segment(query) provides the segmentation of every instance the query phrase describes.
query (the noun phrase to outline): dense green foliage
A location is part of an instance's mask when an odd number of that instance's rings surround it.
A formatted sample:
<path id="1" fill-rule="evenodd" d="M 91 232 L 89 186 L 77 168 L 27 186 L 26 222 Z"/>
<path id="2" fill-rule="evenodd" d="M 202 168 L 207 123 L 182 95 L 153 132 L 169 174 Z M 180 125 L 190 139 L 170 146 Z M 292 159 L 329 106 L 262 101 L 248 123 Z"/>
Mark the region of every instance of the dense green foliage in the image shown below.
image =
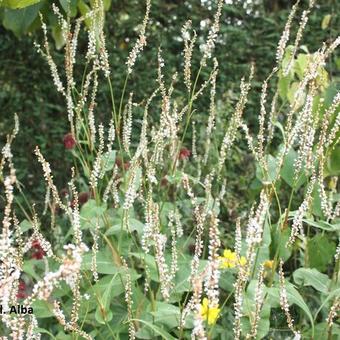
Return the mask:
<path id="1" fill-rule="evenodd" d="M 328 47 L 339 34 L 336 1 L 324 1 L 313 9 L 300 46 L 292 58 L 293 45 L 283 46 L 281 58 L 277 57 L 277 45 L 291 8 L 282 1 L 237 1 L 223 6 L 221 25 L 214 54 L 219 63 L 217 79 L 212 59 L 202 67 L 199 45 L 203 44 L 214 20 L 215 1 L 153 1 L 147 35 L 148 44 L 138 59 L 131 76 L 126 78 L 126 60 L 137 38 L 145 7 L 141 1 L 105 1 L 105 31 L 111 74 L 105 78 L 105 67 L 96 69 L 103 52 L 100 40 L 96 41 L 92 58 L 84 58 L 90 46 L 86 32 L 96 29 L 87 23 L 80 34 L 74 74 L 74 86 L 68 94 L 56 92 L 46 61 L 32 44 L 45 40 L 37 17 L 40 9 L 47 24 L 53 58 L 65 84 L 73 83 L 62 73 L 71 65 L 48 1 L 2 1 L 0 93 L 0 130 L 3 148 L 0 169 L 2 229 L 0 255 L 0 272 L 9 260 L 20 274 L 14 281 L 16 299 L 20 301 L 30 295 L 43 339 L 73 340 L 92 337 L 96 339 L 206 339 L 199 331 L 200 321 L 208 339 L 272 339 L 290 339 L 337 340 L 340 335 L 340 326 L 336 313 L 340 310 L 339 261 L 340 204 L 339 185 L 340 166 L 339 127 L 339 95 L 340 61 L 337 49 L 318 64 L 328 50 L 320 48 L 325 41 Z M 190 16 L 199 38 L 192 57 L 192 92 L 187 92 L 183 74 L 183 42 L 180 30 Z M 82 1 L 71 1 L 71 20 L 75 20 L 92 6 Z M 99 79 L 97 99 L 91 104 L 91 89 L 95 88 L 95 80 L 86 88 L 86 78 L 92 71 Z M 18 112 L 21 127 L 12 144 L 13 112 Z M 9 335 L 9 324 L 0 324 L 0 334 Z M 59 8 L 66 17 L 67 1 L 59 1 Z M 90 120 L 91 108 L 95 110 L 95 135 Z M 300 22 L 295 18 L 291 35 L 295 37 Z M 6 227 L 12 229 L 6 249 Z M 65 98 L 76 105 L 67 111 Z M 208 132 L 209 121 L 214 114 L 212 131 Z M 181 74 L 171 87 L 174 72 Z M 301 1 L 300 8 L 306 8 L 308 1 Z M 271 79 L 266 80 L 276 63 Z M 70 322 L 60 317 L 60 310 Z M 183 117 L 176 116 L 183 108 Z"/>
<path id="2" fill-rule="evenodd" d="M 55 92 L 48 69 L 37 52 L 32 42 L 42 40 L 37 10 L 43 9 L 42 13 L 47 17 L 50 28 L 56 27 L 56 18 L 50 12 L 49 1 L 38 1 L 31 24 L 25 26 L 20 13 L 26 9 L 16 9 L 20 1 L 13 1 L 13 8 L 2 8 L 3 26 L 0 30 L 1 67 L 0 74 L 0 100 L 1 114 L 0 137 L 3 142 L 12 122 L 12 113 L 17 112 L 25 129 L 20 139 L 16 141 L 14 146 L 18 156 L 18 178 L 27 187 L 28 195 L 37 201 L 44 191 L 39 180 L 39 176 L 35 175 L 36 162 L 32 153 L 35 145 L 40 145 L 43 150 L 49 150 L 49 160 L 57 171 L 63 169 L 65 161 L 70 163 L 70 159 L 62 144 L 62 138 L 68 131 L 67 122 L 62 118 L 65 114 L 60 95 Z M 282 30 L 290 7 L 279 2 L 261 2 L 243 6 L 242 2 L 234 1 L 233 5 L 225 5 L 223 11 L 221 33 L 217 47 L 216 56 L 220 62 L 219 82 L 217 89 L 221 101 L 227 106 L 223 111 L 227 112 L 237 99 L 239 80 L 248 72 L 250 61 L 256 62 L 255 87 L 259 90 L 251 94 L 249 107 L 246 112 L 248 118 L 255 123 L 258 102 L 261 83 L 273 65 L 276 45 Z M 202 18 L 211 18 L 214 13 L 210 10 L 210 1 L 203 4 L 198 1 L 186 1 L 178 3 L 171 1 L 161 1 L 153 3 L 151 28 L 147 31 L 148 45 L 136 67 L 137 75 L 127 90 L 134 90 L 137 101 L 141 100 L 153 90 L 156 70 L 157 56 L 154 52 L 161 45 L 167 60 L 166 67 L 168 71 L 181 67 L 182 62 L 178 56 L 182 51 L 182 44 L 179 38 L 181 27 L 188 17 L 188 12 L 199 34 L 206 34 L 208 28 L 199 27 Z M 113 67 L 113 82 L 117 96 L 124 80 L 125 66 L 121 61 L 126 59 L 131 43 L 135 40 L 136 32 L 135 27 L 140 23 L 145 7 L 142 1 L 112 1 L 106 13 L 106 30 L 108 37 L 107 45 Z M 303 43 L 307 45 L 311 52 L 319 48 L 321 42 L 335 36 L 339 25 L 338 6 L 337 1 L 322 1 L 311 15 Z M 100 90 L 99 114 L 106 115 L 109 101 L 109 88 L 103 85 Z M 242 156 L 235 160 L 236 169 L 247 169 L 247 157 Z M 16 38 L 13 34 L 13 25 L 5 25 L 6 15 L 19 16 L 8 21 L 21 28 L 14 31 Z M 234 189 L 247 191 L 250 183 L 245 179 Z M 320 29 L 323 20 L 326 15 L 331 15 L 331 21 L 324 30 Z M 329 65 L 331 77 L 338 72 L 333 58 Z M 60 187 L 66 186 L 67 177 L 58 176 L 57 182 Z M 87 48 L 84 34 L 79 43 L 81 52 Z M 199 55 L 194 55 L 193 65 L 199 64 Z M 55 50 L 56 59 L 61 62 L 61 49 L 59 55 Z M 207 100 L 201 111 L 206 114 Z M 81 67 L 84 60 L 79 59 L 77 62 Z M 61 1 L 62 6 L 66 7 L 65 2 Z M 244 177 L 250 173 L 245 170 Z M 334 84 L 339 82 L 334 78 Z"/>

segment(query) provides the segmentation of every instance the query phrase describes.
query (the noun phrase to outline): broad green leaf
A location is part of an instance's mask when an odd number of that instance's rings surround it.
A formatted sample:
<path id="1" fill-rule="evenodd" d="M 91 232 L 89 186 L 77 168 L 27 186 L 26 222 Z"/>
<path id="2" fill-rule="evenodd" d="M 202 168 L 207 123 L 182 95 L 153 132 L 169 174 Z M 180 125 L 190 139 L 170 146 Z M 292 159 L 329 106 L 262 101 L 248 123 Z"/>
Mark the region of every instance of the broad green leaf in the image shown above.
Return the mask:
<path id="1" fill-rule="evenodd" d="M 156 305 L 156 309 L 155 311 L 151 311 L 151 313 L 154 317 L 154 322 L 157 324 L 166 326 L 168 329 L 172 329 L 178 326 L 179 326 L 180 316 L 180 308 L 171 304 L 161 302 L 157 302 Z"/>
<path id="2" fill-rule="evenodd" d="M 112 0 L 103 0 L 104 10 L 107 11 L 109 10 L 112 2 Z"/>
<path id="3" fill-rule="evenodd" d="M 142 253 L 131 253 L 130 255 L 141 261 L 141 262 L 146 264 L 149 270 L 150 279 L 156 282 L 160 282 L 159 280 L 159 276 L 155 259 L 153 255 Z"/>
<path id="4" fill-rule="evenodd" d="M 312 315 L 309 308 L 300 294 L 294 287 L 293 285 L 287 282 L 286 284 L 287 296 L 289 302 L 293 304 L 293 303 L 297 305 L 305 312 L 309 319 L 313 328 L 314 328 L 314 323 Z"/>
<path id="5" fill-rule="evenodd" d="M 256 166 L 256 176 L 263 184 L 267 184 L 272 183 L 275 178 L 276 178 L 277 168 L 277 159 L 270 155 L 268 155 L 265 157 L 268 165 L 268 173 L 264 173 L 262 167 L 261 169 L 259 165 Z"/>
<path id="6" fill-rule="evenodd" d="M 77 13 L 77 0 L 59 0 L 59 4 L 60 3 L 62 7 L 65 12 L 65 13 L 69 13 L 71 17 L 75 17 Z"/>
<path id="7" fill-rule="evenodd" d="M 320 66 L 317 71 L 318 74 L 316 78 L 316 82 L 317 86 L 319 86 L 321 91 L 324 91 L 329 85 L 329 77 L 328 73 L 324 67 Z"/>
<path id="8" fill-rule="evenodd" d="M 324 219 L 325 219 L 321 208 L 321 200 L 319 192 L 319 186 L 317 182 L 314 187 L 313 194 L 312 211 L 313 215 L 320 217 Z"/>
<path id="9" fill-rule="evenodd" d="M 34 315 L 38 318 L 46 318 L 53 317 L 54 315 L 53 311 L 54 307 L 52 303 L 41 300 L 37 300 L 33 302 L 31 307 L 33 308 Z"/>
<path id="10" fill-rule="evenodd" d="M 153 332 L 162 337 L 162 339 L 169 340 L 176 340 L 173 336 L 166 331 L 159 327 L 151 323 L 144 320 L 138 319 L 132 319 L 132 321 L 136 321 L 145 325 L 153 331 Z"/>
<path id="11" fill-rule="evenodd" d="M 78 8 L 82 16 L 85 16 L 91 9 L 86 2 L 82 0 L 78 0 L 77 2 Z M 85 21 L 86 26 L 89 28 L 91 27 L 92 21 L 90 18 L 87 18 Z"/>
<path id="12" fill-rule="evenodd" d="M 328 302 L 335 297 L 339 297 L 340 295 L 340 288 L 337 288 L 328 293 L 328 294 L 323 301 L 321 305 L 315 314 L 315 319 L 317 316 L 324 307 L 327 306 Z"/>
<path id="13" fill-rule="evenodd" d="M 40 333 L 44 334 L 48 334 L 49 335 L 51 339 L 55 339 L 57 340 L 57 338 L 53 336 L 53 334 L 46 330 L 46 329 L 38 327 L 37 326 L 34 330 L 34 334 Z M 66 340 L 67 339 L 66 338 L 58 337 L 58 339 L 62 340 Z M 69 337 L 67 340 L 70 340 L 71 340 L 71 339 L 70 335 Z"/>
<path id="14" fill-rule="evenodd" d="M 289 85 L 291 81 L 290 77 L 289 76 L 285 77 L 283 77 L 282 72 L 279 73 L 282 75 L 280 75 L 278 83 L 278 88 L 279 94 L 282 100 L 286 100 L 287 98 L 287 96 Z"/>
<path id="15" fill-rule="evenodd" d="M 290 228 L 286 228 L 282 230 L 281 230 L 276 226 L 278 225 L 274 225 L 272 232 L 271 254 L 271 258 L 273 258 L 277 255 L 280 259 L 281 258 L 285 261 L 289 259 L 291 255 L 292 251 L 292 249 L 288 247 L 286 247 L 286 244 L 290 236 Z"/>
<path id="16" fill-rule="evenodd" d="M 234 285 L 233 287 L 235 280 L 235 276 L 229 271 L 223 271 L 221 274 L 219 281 L 219 286 L 224 290 L 228 292 L 230 292 L 234 290 Z"/>
<path id="17" fill-rule="evenodd" d="M 98 221 L 100 228 L 103 224 L 103 220 L 102 217 L 107 208 L 106 204 L 97 205 L 96 201 L 92 199 L 91 199 L 83 205 L 80 211 L 81 223 L 82 228 L 84 229 L 95 228 L 95 227 Z"/>
<path id="18" fill-rule="evenodd" d="M 311 338 L 318 339 L 323 339 L 325 338 L 325 334 L 327 334 L 327 340 L 339 340 L 340 338 L 340 327 L 338 324 L 334 323 L 332 327 L 331 334 L 328 334 L 329 330 L 329 327 L 327 322 L 321 322 L 323 323 L 316 324 L 315 327 L 314 337 L 312 337 L 312 330 L 310 329 L 306 329 L 306 331 L 302 334 L 302 338 L 305 339 L 313 339 Z M 332 335 L 329 338 L 328 335 Z"/>
<path id="19" fill-rule="evenodd" d="M 99 251 L 96 256 L 97 260 L 96 262 L 97 264 L 97 269 L 98 273 L 105 274 L 116 274 L 119 269 L 114 262 L 113 258 L 109 252 Z M 91 270 L 92 262 L 92 254 L 90 253 L 86 253 L 83 257 L 83 259 L 81 267 L 82 270 Z"/>
<path id="20" fill-rule="evenodd" d="M 104 172 L 111 171 L 113 168 L 115 164 L 116 158 L 116 152 L 117 151 L 113 150 L 112 151 L 104 153 L 102 157 L 102 168 Z"/>
<path id="21" fill-rule="evenodd" d="M 327 168 L 329 175 L 336 176 L 340 175 L 340 145 L 337 145 L 332 151 L 329 158 L 328 157 Z"/>
<path id="22" fill-rule="evenodd" d="M 56 335 L 56 339 L 59 340 L 72 340 L 72 336 L 69 334 L 65 334 L 65 332 L 61 331 Z"/>
<path id="23" fill-rule="evenodd" d="M 180 259 L 178 262 L 179 269 L 176 274 L 175 279 L 175 283 L 174 292 L 179 293 L 187 292 L 192 290 L 192 287 L 188 279 L 189 279 L 191 272 L 191 258 L 187 257 L 184 259 Z M 207 264 L 207 260 L 200 260 L 199 263 L 199 272 L 203 271 Z"/>
<path id="24" fill-rule="evenodd" d="M 257 280 L 251 280 L 244 295 L 243 308 L 243 313 L 245 317 L 242 318 L 242 333 L 245 335 L 251 331 L 251 325 L 250 321 L 253 317 L 255 310 L 256 304 L 254 303 L 255 299 Z M 267 335 L 270 327 L 270 322 L 269 320 L 271 308 L 270 304 L 265 300 L 261 310 L 260 317 L 257 330 L 258 331 L 256 339 L 260 339 Z M 264 288 L 263 294 L 265 294 L 266 288 Z"/>
<path id="25" fill-rule="evenodd" d="M 285 285 L 286 287 L 288 301 L 291 306 L 291 304 L 295 304 L 298 306 L 302 309 L 309 319 L 313 329 L 314 329 L 314 322 L 313 317 L 309 308 L 300 294 L 294 287 L 292 284 L 287 281 Z M 270 304 L 275 308 L 280 305 L 280 287 L 270 287 L 272 288 L 267 288 L 268 295 L 270 299 L 269 300 Z"/>
<path id="26" fill-rule="evenodd" d="M 21 233 L 22 231 L 23 233 L 31 229 L 32 228 L 32 224 L 27 220 L 23 220 L 20 224 Z"/>
<path id="27" fill-rule="evenodd" d="M 34 259 L 28 259 L 30 260 L 26 260 L 23 265 L 23 271 L 33 278 L 38 281 L 41 279 L 36 270 L 37 270 L 42 263 L 41 262 L 43 261 Z"/>
<path id="28" fill-rule="evenodd" d="M 265 304 L 262 311 L 260 314 L 260 320 L 258 321 L 257 328 L 257 335 L 256 339 L 261 339 L 265 337 L 268 333 L 270 328 L 270 322 L 269 317 L 264 317 L 263 313 L 264 314 L 267 314 L 269 309 L 269 315 L 270 313 L 270 306 L 266 305 Z M 250 321 L 248 317 L 242 317 L 241 320 L 242 334 L 245 335 L 251 332 L 252 329 Z"/>
<path id="29" fill-rule="evenodd" d="M 42 3 L 35 3 L 37 4 L 21 9 L 9 9 L 7 8 L 4 10 L 3 25 L 6 29 L 11 30 L 17 36 L 27 33 L 30 27 L 34 21 L 38 16 L 39 11 Z"/>
<path id="30" fill-rule="evenodd" d="M 325 221 L 319 220 L 321 221 L 315 221 L 308 219 L 303 219 L 303 222 L 309 225 L 317 228 L 320 229 L 333 232 L 336 231 L 340 232 L 340 224 L 331 224 Z"/>
<path id="31" fill-rule="evenodd" d="M 113 285 L 118 275 L 118 273 L 114 275 L 106 286 L 103 293 L 97 295 L 99 302 L 98 306 L 96 310 L 95 315 L 96 319 L 99 323 L 104 324 L 112 319 L 113 315 L 111 310 L 110 309 L 111 297 L 111 293 L 113 290 Z"/>
<path id="32" fill-rule="evenodd" d="M 302 80 L 304 74 L 309 62 L 310 57 L 309 55 L 300 53 L 297 58 L 295 65 L 295 71 L 299 78 Z"/>
<path id="33" fill-rule="evenodd" d="M 329 286 L 331 281 L 327 275 L 321 273 L 317 270 L 313 268 L 314 269 L 306 268 L 298 268 L 293 274 L 294 281 L 299 285 L 310 286 L 311 286 L 318 291 L 323 292 L 321 293 L 327 294 L 329 290 Z"/>
<path id="34" fill-rule="evenodd" d="M 59 50 L 65 45 L 65 41 L 64 37 L 62 33 L 62 31 L 59 25 L 54 25 L 52 28 L 52 35 L 55 42 L 55 45 L 58 50 Z"/>
<path id="35" fill-rule="evenodd" d="M 0 7 L 7 7 L 13 9 L 22 9 L 26 7 L 31 6 L 42 1 L 43 0 L 2 0 L 4 1 L 0 2 Z"/>
<path id="36" fill-rule="evenodd" d="M 299 87 L 299 82 L 293 82 L 289 87 L 287 93 L 287 98 L 290 104 L 293 104 L 296 100 L 297 104 L 297 107 L 302 107 L 305 101 L 305 96 L 306 96 L 305 92 L 301 93 L 301 95 L 297 98 L 295 98 L 295 95 Z"/>
<path id="37" fill-rule="evenodd" d="M 135 231 L 140 235 L 142 235 L 144 228 L 144 224 L 141 222 L 133 218 L 131 218 L 128 220 L 129 230 L 131 232 Z M 105 233 L 105 235 L 115 235 L 120 233 L 122 228 L 121 223 L 117 224 L 116 224 L 109 228 Z"/>
<path id="38" fill-rule="evenodd" d="M 335 251 L 336 247 L 335 243 L 330 241 L 326 235 L 318 234 L 312 238 L 308 240 L 308 256 L 310 267 L 318 269 L 321 273 L 327 269 L 327 265 L 332 261 Z"/>

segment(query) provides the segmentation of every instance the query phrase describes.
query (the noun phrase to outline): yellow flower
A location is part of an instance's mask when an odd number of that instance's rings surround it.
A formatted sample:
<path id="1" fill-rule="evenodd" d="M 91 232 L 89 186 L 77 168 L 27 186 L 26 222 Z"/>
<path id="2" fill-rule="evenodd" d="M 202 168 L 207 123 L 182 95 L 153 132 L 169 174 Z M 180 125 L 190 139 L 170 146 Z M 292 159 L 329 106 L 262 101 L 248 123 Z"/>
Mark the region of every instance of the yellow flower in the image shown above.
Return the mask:
<path id="1" fill-rule="evenodd" d="M 219 316 L 220 310 L 220 308 L 218 308 L 218 304 L 216 307 L 209 306 L 209 302 L 207 298 L 204 298 L 202 303 L 200 312 L 203 319 L 208 321 L 208 325 L 212 325 L 215 324 Z"/>
<path id="2" fill-rule="evenodd" d="M 243 256 L 241 256 L 239 262 L 237 261 L 237 257 L 236 253 L 228 249 L 225 249 L 221 258 L 220 256 L 220 263 L 221 261 L 220 267 L 224 269 L 229 268 L 233 268 L 237 266 L 238 263 L 241 267 L 242 267 L 246 265 L 247 261 L 245 257 Z"/>
<path id="3" fill-rule="evenodd" d="M 271 270 L 272 268 L 273 270 L 274 262 L 273 260 L 272 260 L 266 260 L 263 264 L 265 269 Z"/>
<path id="4" fill-rule="evenodd" d="M 220 257 L 221 264 L 221 268 L 233 268 L 236 266 L 237 262 L 237 260 L 236 253 L 228 249 L 225 249 L 223 253 L 223 257 Z"/>
<path id="5" fill-rule="evenodd" d="M 247 261 L 245 257 L 243 256 L 241 256 L 240 259 L 239 263 L 241 267 L 244 267 L 247 263 Z"/>

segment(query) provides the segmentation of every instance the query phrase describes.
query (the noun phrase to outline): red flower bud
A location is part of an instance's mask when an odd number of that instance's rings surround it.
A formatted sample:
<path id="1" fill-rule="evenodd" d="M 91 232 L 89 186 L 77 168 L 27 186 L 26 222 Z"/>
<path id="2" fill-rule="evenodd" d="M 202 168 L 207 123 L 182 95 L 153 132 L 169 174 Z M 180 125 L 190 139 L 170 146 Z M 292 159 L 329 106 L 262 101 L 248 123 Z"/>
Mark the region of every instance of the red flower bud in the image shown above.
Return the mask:
<path id="1" fill-rule="evenodd" d="M 41 246 L 39 241 L 38 240 L 34 240 L 32 243 L 32 248 L 34 248 L 34 252 L 32 254 L 32 258 L 35 259 L 40 260 L 45 256 L 45 252 Z"/>
<path id="2" fill-rule="evenodd" d="M 44 257 L 45 253 L 43 250 L 37 250 L 39 251 L 35 251 L 32 255 L 32 258 L 37 260 L 41 260 Z"/>
<path id="3" fill-rule="evenodd" d="M 78 197 L 79 206 L 80 205 L 84 204 L 89 200 L 90 196 L 90 193 L 88 192 L 81 192 Z"/>
<path id="4" fill-rule="evenodd" d="M 122 168 L 124 165 L 124 169 L 127 170 L 130 168 L 130 163 L 131 162 L 127 161 L 123 163 L 121 159 L 117 158 L 115 162 L 115 164 L 119 167 L 117 168 Z"/>
<path id="5" fill-rule="evenodd" d="M 63 139 L 64 146 L 66 149 L 70 149 L 74 148 L 74 147 L 76 143 L 76 141 L 74 137 L 71 133 L 69 133 L 65 135 Z"/>
<path id="6" fill-rule="evenodd" d="M 168 183 L 168 181 L 166 177 L 163 177 L 161 180 L 161 186 L 163 186 L 163 187 L 167 185 Z"/>
<path id="7" fill-rule="evenodd" d="M 184 147 L 183 149 L 182 147 L 179 153 L 179 159 L 184 160 L 189 158 L 191 154 L 191 151 L 188 149 Z"/>

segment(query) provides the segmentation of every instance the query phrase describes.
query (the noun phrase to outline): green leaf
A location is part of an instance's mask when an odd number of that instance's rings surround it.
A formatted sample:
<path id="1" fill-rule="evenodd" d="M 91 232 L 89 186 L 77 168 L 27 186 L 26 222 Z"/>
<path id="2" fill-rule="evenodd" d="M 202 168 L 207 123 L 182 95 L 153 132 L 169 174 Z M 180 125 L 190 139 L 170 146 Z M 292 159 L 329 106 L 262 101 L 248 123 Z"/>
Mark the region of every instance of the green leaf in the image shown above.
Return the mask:
<path id="1" fill-rule="evenodd" d="M 37 267 L 41 262 L 41 261 L 34 259 L 29 259 L 31 260 L 26 260 L 23 265 L 23 271 L 33 278 L 38 281 L 40 280 L 40 276 L 38 275 L 36 271 Z"/>
<path id="2" fill-rule="evenodd" d="M 309 308 L 300 294 L 294 287 L 292 284 L 287 281 L 286 282 L 286 288 L 289 305 L 294 304 L 298 306 L 302 309 L 309 319 L 313 329 L 314 329 L 314 320 Z M 280 306 L 280 287 L 272 287 L 267 289 L 269 298 L 269 302 L 275 309 L 279 304 Z"/>
<path id="3" fill-rule="evenodd" d="M 140 235 L 144 234 L 143 233 L 144 228 L 144 224 L 141 222 L 133 218 L 131 218 L 128 220 L 129 230 L 131 232 L 135 231 Z M 121 223 L 118 223 L 109 228 L 105 233 L 105 235 L 115 235 L 120 233 L 121 231 Z"/>
<path id="4" fill-rule="evenodd" d="M 219 282 L 219 286 L 224 290 L 228 292 L 232 292 L 234 290 L 234 286 L 235 278 L 233 274 L 229 271 L 223 271 L 221 274 Z"/>
<path id="5" fill-rule="evenodd" d="M 302 338 L 305 339 L 323 339 L 325 338 L 325 334 L 328 334 L 329 328 L 328 324 L 327 322 L 323 322 L 316 325 L 315 324 L 315 328 L 314 337 L 312 337 L 312 332 L 310 329 L 306 329 L 306 331 L 302 334 Z M 340 338 L 340 326 L 335 323 L 333 323 L 331 334 L 332 336 L 327 339 L 331 340 L 339 340 Z"/>
<path id="6" fill-rule="evenodd" d="M 297 58 L 295 65 L 295 71 L 299 78 L 302 80 L 304 74 L 307 67 L 308 67 L 309 59 L 310 59 L 309 55 L 301 53 L 300 53 Z"/>
<path id="7" fill-rule="evenodd" d="M 256 176 L 261 182 L 265 184 L 272 183 L 274 180 L 276 176 L 277 170 L 277 160 L 273 156 L 269 155 L 266 156 L 266 161 L 268 165 L 268 173 L 263 173 L 263 172 L 259 165 L 256 166 Z"/>
<path id="8" fill-rule="evenodd" d="M 321 200 L 319 192 L 319 185 L 317 182 L 314 187 L 313 194 L 312 211 L 313 215 L 323 218 L 324 218 L 324 216 L 321 207 Z"/>
<path id="9" fill-rule="evenodd" d="M 293 104 L 295 100 L 295 95 L 300 86 L 299 82 L 293 82 L 289 87 L 287 93 L 287 98 L 290 104 Z M 297 105 L 298 109 L 300 106 L 301 108 L 304 103 L 306 94 L 303 91 L 297 100 Z"/>
<path id="10" fill-rule="evenodd" d="M 292 249 L 290 247 L 286 247 L 286 243 L 288 242 L 290 235 L 290 228 L 286 228 L 282 230 L 279 229 L 277 225 L 274 225 L 273 231 L 272 233 L 271 254 L 271 258 L 273 258 L 277 254 L 278 257 L 283 259 L 285 261 L 289 259 L 292 253 Z"/>
<path id="11" fill-rule="evenodd" d="M 103 0 L 104 10 L 107 11 L 110 9 L 111 4 L 112 0 Z"/>
<path id="12" fill-rule="evenodd" d="M 324 16 L 322 21 L 321 26 L 322 30 L 323 30 L 327 29 L 330 23 L 331 19 L 331 15 L 329 14 L 328 14 Z"/>
<path id="13" fill-rule="evenodd" d="M 36 317 L 39 318 L 44 318 L 53 317 L 54 315 L 53 311 L 54 307 L 53 304 L 42 300 L 37 300 L 33 302 L 31 306 L 33 308 L 33 312 Z"/>
<path id="14" fill-rule="evenodd" d="M 334 242 L 329 241 L 326 235 L 319 234 L 308 240 L 308 255 L 309 259 L 310 267 L 318 269 L 321 273 L 327 269 L 327 265 L 332 261 L 334 253 L 335 253 L 336 246 Z"/>
<path id="15" fill-rule="evenodd" d="M 314 221 L 310 219 L 303 219 L 302 221 L 307 224 L 316 228 L 332 232 L 338 231 L 339 233 L 340 229 L 340 224 L 331 224 L 325 221 Z"/>
<path id="16" fill-rule="evenodd" d="M 3 26 L 7 29 L 12 31 L 17 36 L 27 33 L 30 27 L 34 21 L 37 17 L 41 6 L 41 2 L 36 4 L 22 9 L 5 9 L 4 11 Z"/>
<path id="17" fill-rule="evenodd" d="M 110 309 L 111 296 L 112 288 L 114 282 L 117 277 L 118 273 L 114 275 L 106 286 L 104 290 L 103 294 L 99 295 L 98 293 L 97 297 L 99 301 L 99 304 L 97 308 L 95 313 L 95 317 L 98 322 L 102 324 L 104 324 L 112 319 L 113 315 L 112 311 Z"/>
<path id="18" fill-rule="evenodd" d="M 48 334 L 51 338 L 52 339 L 57 339 L 56 337 L 54 337 L 52 333 L 51 333 L 45 329 L 44 328 L 36 327 L 34 330 L 34 334 L 40 333 L 44 334 Z M 58 337 L 58 339 L 63 340 L 66 340 L 66 338 L 62 338 L 60 336 L 60 338 Z M 71 340 L 71 338 L 67 339 L 70 340 Z"/>
<path id="19" fill-rule="evenodd" d="M 318 291 L 327 294 L 329 290 L 329 286 L 331 281 L 327 275 L 321 273 L 317 270 L 314 267 L 313 269 L 307 268 L 298 268 L 293 274 L 294 281 L 299 285 L 307 286 L 311 286 Z"/>
<path id="20" fill-rule="evenodd" d="M 167 327 L 169 329 L 175 328 L 175 327 L 179 326 L 180 316 L 180 311 L 179 307 L 166 303 L 161 302 L 157 302 L 156 306 L 156 310 L 150 312 L 154 317 L 154 322 L 157 324 L 163 325 Z"/>
<path id="21" fill-rule="evenodd" d="M 133 256 L 146 264 L 149 270 L 149 272 L 151 280 L 155 281 L 156 282 L 160 282 L 159 280 L 159 276 L 155 259 L 152 255 L 144 253 L 132 253 L 129 255 Z"/>
<path id="22" fill-rule="evenodd" d="M 58 50 L 59 50 L 65 45 L 65 41 L 64 37 L 62 33 L 62 31 L 59 25 L 56 25 L 52 27 L 52 35 L 55 42 L 55 45 Z"/>
<path id="23" fill-rule="evenodd" d="M 138 319 L 132 319 L 132 321 L 136 321 L 141 323 L 145 325 L 157 334 L 161 336 L 162 336 L 163 339 L 168 340 L 176 340 L 173 336 L 161 328 L 155 325 L 144 320 Z"/>
<path id="24" fill-rule="evenodd" d="M 103 154 L 102 159 L 102 168 L 104 172 L 111 171 L 113 168 L 115 164 L 116 158 L 116 152 L 114 149 L 113 151 L 107 152 Z"/>
<path id="25" fill-rule="evenodd" d="M 28 220 L 23 220 L 20 224 L 21 233 L 22 231 L 23 233 L 31 229 L 32 227 L 31 221 L 30 223 Z"/>
<path id="26" fill-rule="evenodd" d="M 308 317 L 311 323 L 313 330 L 314 328 L 314 323 L 312 315 L 309 308 L 300 294 L 294 287 L 293 285 L 287 282 L 286 284 L 287 296 L 289 303 L 298 305 L 305 313 Z"/>
<path id="27" fill-rule="evenodd" d="M 84 16 L 92 9 L 82 0 L 78 0 L 77 4 L 78 6 L 78 8 L 82 16 Z M 90 18 L 87 18 L 85 21 L 85 25 L 89 28 L 91 27 L 92 21 Z"/>
<path id="28" fill-rule="evenodd" d="M 290 82 L 291 82 L 291 78 L 289 76 L 285 77 L 284 78 L 281 71 L 278 83 L 278 91 L 280 96 L 282 100 L 286 100 L 287 99 L 287 95 Z"/>
<path id="29" fill-rule="evenodd" d="M 0 2 L 0 7 L 6 7 L 12 9 L 22 9 L 26 7 L 31 6 L 35 4 L 40 2 L 42 0 L 2 0 L 4 1 Z"/>
<path id="30" fill-rule="evenodd" d="M 178 262 L 179 269 L 176 274 L 175 279 L 175 285 L 174 290 L 176 293 L 180 293 L 187 292 L 192 290 L 192 287 L 188 279 L 191 273 L 191 258 L 187 257 L 178 261 L 180 262 Z M 207 264 L 207 260 L 200 260 L 199 263 L 199 272 L 203 271 Z"/>
<path id="31" fill-rule="evenodd" d="M 103 221 L 102 217 L 107 208 L 106 204 L 97 205 L 96 201 L 92 199 L 91 199 L 83 205 L 80 211 L 81 223 L 82 228 L 84 229 L 95 228 L 97 221 L 102 227 Z"/>
<path id="32" fill-rule="evenodd" d="M 98 273 L 105 274 L 116 274 L 118 270 L 118 268 L 115 264 L 113 260 L 111 255 L 107 252 L 103 251 L 99 251 L 97 254 L 97 269 Z M 81 267 L 82 270 L 91 270 L 92 262 L 92 253 L 88 253 L 83 256 L 83 259 Z"/>
<path id="33" fill-rule="evenodd" d="M 336 145 L 338 146 L 335 146 L 331 153 L 327 163 L 327 170 L 329 173 L 329 175 L 336 176 L 340 175 L 340 145 Z"/>
<path id="34" fill-rule="evenodd" d="M 70 12 L 69 13 L 71 17 L 75 17 L 77 14 L 77 0 L 59 0 L 59 4 L 60 3 L 62 7 L 65 12 L 66 13 Z"/>
<path id="35" fill-rule="evenodd" d="M 255 310 L 256 304 L 254 303 L 255 299 L 257 280 L 251 280 L 248 286 L 244 296 L 243 307 L 243 314 L 246 316 L 242 318 L 242 333 L 245 335 L 251 331 L 251 325 L 250 321 L 253 317 Z M 266 336 L 269 331 L 270 325 L 270 320 L 269 320 L 271 308 L 270 304 L 265 300 L 260 313 L 260 319 L 258 325 L 257 331 L 258 331 L 256 339 L 260 339 Z M 266 290 L 266 288 L 263 289 Z"/>

